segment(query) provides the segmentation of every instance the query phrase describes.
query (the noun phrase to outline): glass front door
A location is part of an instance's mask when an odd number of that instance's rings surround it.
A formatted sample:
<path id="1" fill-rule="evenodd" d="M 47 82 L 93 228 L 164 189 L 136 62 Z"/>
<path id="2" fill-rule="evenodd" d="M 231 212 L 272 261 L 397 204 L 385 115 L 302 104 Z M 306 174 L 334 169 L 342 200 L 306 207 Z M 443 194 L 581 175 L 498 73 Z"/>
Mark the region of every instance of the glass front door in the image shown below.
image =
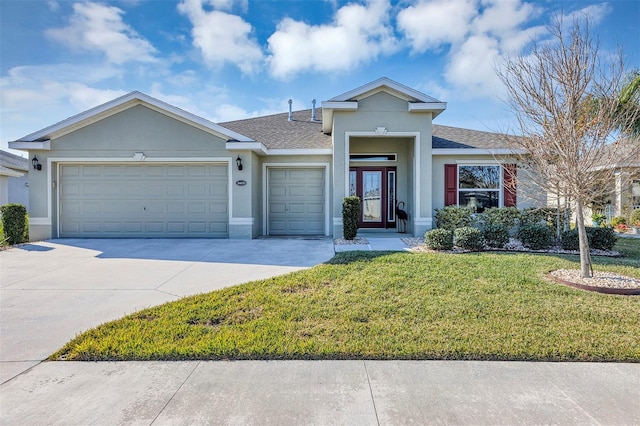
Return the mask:
<path id="1" fill-rule="evenodd" d="M 380 168 L 364 167 L 359 167 L 350 169 L 349 180 L 350 196 L 358 196 L 361 200 L 361 213 L 359 223 L 359 227 L 364 228 L 390 228 L 395 227 L 395 211 L 396 177 L 395 167 L 384 167 Z"/>

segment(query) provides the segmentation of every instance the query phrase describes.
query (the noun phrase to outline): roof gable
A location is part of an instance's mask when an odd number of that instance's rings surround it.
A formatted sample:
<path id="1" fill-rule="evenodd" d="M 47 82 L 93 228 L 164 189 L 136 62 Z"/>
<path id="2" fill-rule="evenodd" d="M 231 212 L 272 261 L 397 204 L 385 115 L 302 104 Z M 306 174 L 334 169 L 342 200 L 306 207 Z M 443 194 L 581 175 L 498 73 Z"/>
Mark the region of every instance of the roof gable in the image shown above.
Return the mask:
<path id="1" fill-rule="evenodd" d="M 379 93 L 384 92 L 407 102 L 407 112 L 412 113 L 431 113 L 433 119 L 446 109 L 446 103 L 394 81 L 386 77 L 383 77 L 337 96 L 327 101 L 322 101 L 323 115 L 323 132 L 329 134 L 331 133 L 333 125 L 334 111 L 358 111 L 358 101 L 359 101 Z"/>
<path id="2" fill-rule="evenodd" d="M 205 131 L 227 140 L 235 140 L 245 142 L 252 142 L 252 139 L 223 127 L 203 118 L 140 92 L 135 91 L 73 116 L 19 139 L 14 142 L 33 142 L 49 140 L 53 137 L 59 137 L 118 113 L 138 105 L 142 105 L 168 116 L 184 122 Z"/>
<path id="3" fill-rule="evenodd" d="M 441 101 L 416 90 L 403 85 L 386 77 L 383 77 L 376 80 L 332 98 L 328 102 L 338 102 L 357 101 L 383 91 L 404 100 L 410 102 L 433 103 L 441 103 Z"/>

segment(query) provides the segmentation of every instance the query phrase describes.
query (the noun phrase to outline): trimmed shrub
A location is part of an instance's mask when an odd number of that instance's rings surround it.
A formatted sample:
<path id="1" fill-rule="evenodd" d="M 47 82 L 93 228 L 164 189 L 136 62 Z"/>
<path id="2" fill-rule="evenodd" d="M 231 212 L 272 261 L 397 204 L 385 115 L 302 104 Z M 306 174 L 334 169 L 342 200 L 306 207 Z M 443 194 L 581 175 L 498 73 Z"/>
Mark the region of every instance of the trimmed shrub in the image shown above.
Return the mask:
<path id="1" fill-rule="evenodd" d="M 517 221 L 521 215 L 520 211 L 514 207 L 503 207 L 497 208 L 493 207 L 485 210 L 481 215 L 481 219 L 485 225 L 493 224 L 497 224 L 502 225 L 508 230 L 514 227 Z"/>
<path id="2" fill-rule="evenodd" d="M 482 233 L 486 244 L 491 247 L 498 248 L 503 248 L 509 241 L 509 233 L 508 229 L 504 224 L 498 223 L 491 223 L 485 225 Z"/>
<path id="3" fill-rule="evenodd" d="M 570 212 L 563 208 L 559 209 L 551 207 L 546 207 L 544 208 L 532 208 L 524 209 L 521 213 L 520 222 L 520 226 L 542 223 L 546 223 L 551 229 L 555 229 L 558 211 L 560 214 L 561 220 Z"/>
<path id="4" fill-rule="evenodd" d="M 468 208 L 456 206 L 448 206 L 441 209 L 436 209 L 436 227 L 446 229 L 453 231 L 458 228 L 469 226 L 472 222 L 472 210 Z"/>
<path id="5" fill-rule="evenodd" d="M 464 227 L 454 230 L 454 246 L 464 249 L 474 251 L 478 251 L 484 249 L 484 241 L 482 235 L 482 233 L 479 229 L 471 227 Z"/>
<path id="6" fill-rule="evenodd" d="M 579 235 L 577 229 L 574 229 L 565 231 L 561 234 L 561 245 L 562 249 L 567 250 L 579 250 Z M 588 242 L 591 247 L 591 240 L 590 235 L 587 231 Z"/>
<path id="7" fill-rule="evenodd" d="M 342 211 L 343 215 L 343 235 L 346 240 L 352 240 L 356 237 L 358 228 L 358 221 L 360 213 L 360 198 L 356 196 L 346 197 L 343 200 L 343 207 Z"/>
<path id="8" fill-rule="evenodd" d="M 11 245 L 21 243 L 25 241 L 25 236 L 27 220 L 26 221 L 27 214 L 25 206 L 18 204 L 7 204 L 0 207 L 0 211 L 4 235 L 7 239 L 7 243 Z"/>
<path id="9" fill-rule="evenodd" d="M 552 238 L 552 234 L 548 226 L 544 224 L 530 224 L 521 226 L 518 232 L 518 237 L 524 246 L 533 250 L 543 250 L 550 247 Z"/>
<path id="10" fill-rule="evenodd" d="M 451 250 L 453 247 L 453 233 L 451 230 L 440 228 L 436 229 L 433 229 L 425 233 L 424 240 L 426 247 L 433 250 Z"/>
<path id="11" fill-rule="evenodd" d="M 626 225 L 627 223 L 626 218 L 622 216 L 615 216 L 617 217 L 613 217 L 611 221 L 611 226 L 615 228 L 616 226 L 621 225 Z"/>
<path id="12" fill-rule="evenodd" d="M 590 234 L 590 247 L 594 249 L 605 250 L 612 250 L 617 240 L 617 238 L 614 232 L 613 228 L 607 227 L 601 227 L 599 228 L 587 228 L 588 234 Z"/>
<path id="13" fill-rule="evenodd" d="M 640 209 L 634 209 L 631 214 L 630 217 L 630 225 L 633 226 L 640 226 Z"/>
<path id="14" fill-rule="evenodd" d="M 586 227 L 587 239 L 590 248 L 602 250 L 612 250 L 617 240 L 617 238 L 614 232 L 613 228 L 606 227 L 606 228 L 601 227 L 597 228 L 590 227 Z M 564 250 L 579 250 L 579 238 L 577 228 L 569 231 L 565 231 L 562 235 L 561 245 Z"/>

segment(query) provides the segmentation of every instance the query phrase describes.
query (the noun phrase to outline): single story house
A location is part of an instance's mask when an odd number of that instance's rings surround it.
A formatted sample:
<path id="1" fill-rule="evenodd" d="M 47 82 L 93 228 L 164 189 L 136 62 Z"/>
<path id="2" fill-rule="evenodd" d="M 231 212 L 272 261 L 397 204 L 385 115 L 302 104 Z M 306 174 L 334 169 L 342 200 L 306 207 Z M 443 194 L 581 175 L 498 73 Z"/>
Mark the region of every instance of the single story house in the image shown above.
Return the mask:
<path id="1" fill-rule="evenodd" d="M 29 160 L 25 158 L 0 149 L 0 205 L 11 203 L 23 204 L 28 210 L 29 204 L 29 187 L 28 182 Z"/>
<path id="2" fill-rule="evenodd" d="M 260 236 L 342 236 L 342 203 L 344 196 L 357 195 L 363 200 L 360 228 L 394 232 L 397 225 L 396 207 L 399 202 L 408 216 L 407 233 L 419 236 L 434 226 L 434 210 L 452 204 L 471 206 L 478 210 L 494 206 L 525 206 L 532 201 L 511 183 L 516 168 L 503 159 L 508 152 L 499 134 L 435 125 L 432 121 L 445 111 L 447 104 L 387 78 L 379 79 L 322 102 L 320 107 L 302 111 L 284 113 L 217 124 L 139 92 L 133 92 L 9 143 L 11 148 L 29 151 L 29 157 L 43 167 L 29 174 L 30 194 L 30 236 L 32 240 L 68 237 L 187 237 L 254 238 Z"/>

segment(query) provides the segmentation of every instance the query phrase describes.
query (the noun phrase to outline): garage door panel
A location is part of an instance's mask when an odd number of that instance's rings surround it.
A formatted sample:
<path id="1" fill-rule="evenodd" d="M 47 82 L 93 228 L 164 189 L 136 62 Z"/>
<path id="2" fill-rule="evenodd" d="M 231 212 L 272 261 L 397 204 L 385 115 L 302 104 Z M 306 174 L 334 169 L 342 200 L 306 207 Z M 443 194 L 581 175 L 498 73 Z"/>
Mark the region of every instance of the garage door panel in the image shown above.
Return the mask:
<path id="1" fill-rule="evenodd" d="M 209 209 L 210 213 L 215 214 L 221 214 L 226 216 L 228 212 L 228 207 L 226 203 L 222 203 L 221 202 L 217 203 L 210 203 L 209 205 Z"/>
<path id="2" fill-rule="evenodd" d="M 59 227 L 61 237 L 159 237 L 167 236 L 180 237 L 228 237 L 228 191 L 227 166 L 210 164 L 138 165 L 64 165 L 60 167 Z"/>
<path id="3" fill-rule="evenodd" d="M 292 214 L 290 215 L 297 214 L 304 214 L 306 211 L 306 204 L 302 203 L 290 203 L 288 213 Z"/>
<path id="4" fill-rule="evenodd" d="M 325 173 L 324 168 L 271 168 L 268 172 L 269 183 L 268 216 L 269 234 L 274 235 L 321 235 L 325 233 Z"/>
<path id="5" fill-rule="evenodd" d="M 188 196 L 191 197 L 206 197 L 207 195 L 207 186 L 203 184 L 190 184 L 188 188 Z"/>

